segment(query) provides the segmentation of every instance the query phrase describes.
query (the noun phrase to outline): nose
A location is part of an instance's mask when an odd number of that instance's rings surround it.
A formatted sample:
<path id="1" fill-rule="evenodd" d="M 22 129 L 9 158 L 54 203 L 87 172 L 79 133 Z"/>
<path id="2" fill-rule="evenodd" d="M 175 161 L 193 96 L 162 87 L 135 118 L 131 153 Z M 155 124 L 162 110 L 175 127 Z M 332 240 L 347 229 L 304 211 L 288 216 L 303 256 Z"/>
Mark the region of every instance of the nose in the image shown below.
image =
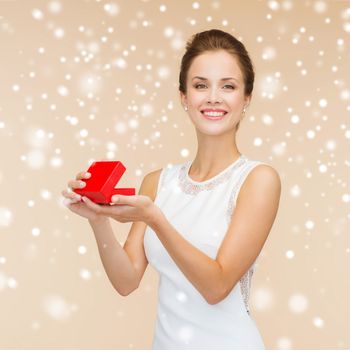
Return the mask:
<path id="1" fill-rule="evenodd" d="M 210 89 L 208 94 L 207 101 L 209 103 L 213 103 L 213 104 L 217 103 L 221 103 L 222 101 L 222 97 L 221 99 L 219 89 L 213 88 L 211 89 Z"/>

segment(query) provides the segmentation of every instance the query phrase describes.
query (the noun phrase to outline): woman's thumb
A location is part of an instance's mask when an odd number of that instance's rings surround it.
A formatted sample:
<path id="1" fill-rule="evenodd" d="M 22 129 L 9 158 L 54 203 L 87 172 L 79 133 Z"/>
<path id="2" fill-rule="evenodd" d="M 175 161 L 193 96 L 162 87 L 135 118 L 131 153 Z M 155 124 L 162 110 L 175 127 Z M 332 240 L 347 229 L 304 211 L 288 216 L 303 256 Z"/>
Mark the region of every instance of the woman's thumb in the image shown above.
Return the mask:
<path id="1" fill-rule="evenodd" d="M 82 196 L 82 200 L 87 206 L 96 211 L 99 210 L 99 206 L 92 201 L 87 197 L 86 196 Z"/>

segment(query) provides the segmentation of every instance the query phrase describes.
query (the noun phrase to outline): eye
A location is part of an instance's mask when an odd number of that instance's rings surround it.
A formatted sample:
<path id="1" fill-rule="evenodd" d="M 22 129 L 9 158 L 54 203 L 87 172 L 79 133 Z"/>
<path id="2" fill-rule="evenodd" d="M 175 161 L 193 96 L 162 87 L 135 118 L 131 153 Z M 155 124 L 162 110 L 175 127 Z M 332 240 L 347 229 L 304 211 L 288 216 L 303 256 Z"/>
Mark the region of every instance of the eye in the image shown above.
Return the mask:
<path id="1" fill-rule="evenodd" d="M 228 87 L 232 90 L 236 88 L 235 87 L 231 85 L 228 84 L 223 87 Z M 205 85 L 203 84 L 199 84 L 201 83 L 197 84 L 196 83 L 195 88 L 201 87 L 205 87 Z"/>

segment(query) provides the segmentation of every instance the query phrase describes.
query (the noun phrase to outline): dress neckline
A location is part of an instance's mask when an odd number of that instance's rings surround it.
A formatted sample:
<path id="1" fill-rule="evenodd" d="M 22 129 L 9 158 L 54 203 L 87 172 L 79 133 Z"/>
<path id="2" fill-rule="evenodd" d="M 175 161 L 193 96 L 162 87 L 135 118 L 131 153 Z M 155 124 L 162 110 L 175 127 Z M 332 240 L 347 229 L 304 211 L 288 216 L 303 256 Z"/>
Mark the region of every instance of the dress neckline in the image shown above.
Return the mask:
<path id="1" fill-rule="evenodd" d="M 211 178 L 207 180 L 200 182 L 194 180 L 189 177 L 188 173 L 191 165 L 193 161 L 189 161 L 181 164 L 180 166 L 178 178 L 179 182 L 178 181 L 179 186 L 183 193 L 191 195 L 196 195 L 203 191 L 209 191 L 213 190 L 230 179 L 234 172 L 249 161 L 249 160 L 245 155 L 241 154 L 239 158 L 232 163 L 218 174 Z"/>
<path id="2" fill-rule="evenodd" d="M 191 166 L 193 162 L 193 160 L 188 161 L 184 169 L 185 179 L 189 182 L 193 184 L 199 185 L 205 185 L 210 183 L 216 180 L 220 177 L 225 175 L 232 167 L 238 163 L 241 159 L 246 158 L 245 155 L 241 154 L 236 160 L 223 170 L 216 175 L 207 180 L 203 181 L 196 181 L 192 179 L 189 175 L 189 171 Z"/>

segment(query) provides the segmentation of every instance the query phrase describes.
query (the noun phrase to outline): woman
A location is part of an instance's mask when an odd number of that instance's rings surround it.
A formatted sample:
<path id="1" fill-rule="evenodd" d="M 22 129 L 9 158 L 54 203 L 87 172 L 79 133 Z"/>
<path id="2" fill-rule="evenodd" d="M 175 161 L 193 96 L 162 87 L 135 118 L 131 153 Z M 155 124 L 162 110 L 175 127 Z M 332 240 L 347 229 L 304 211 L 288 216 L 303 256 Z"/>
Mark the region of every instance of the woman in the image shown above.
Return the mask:
<path id="1" fill-rule="evenodd" d="M 98 205 L 88 199 L 66 191 L 61 192 L 72 202 L 68 206 L 70 210 L 88 219 L 95 235 L 103 265 L 112 284 L 120 294 L 126 296 L 138 287 L 149 262 L 160 274 L 157 317 L 153 342 L 153 350 L 181 350 L 187 348 L 193 350 L 260 350 L 265 348 L 262 338 L 249 311 L 249 289 L 256 262 L 273 224 L 278 210 L 281 188 L 279 175 L 270 165 L 251 159 L 240 153 L 236 145 L 236 133 L 251 100 L 254 80 L 253 66 L 244 45 L 231 35 L 220 30 L 212 29 L 194 35 L 187 44 L 185 54 L 182 59 L 179 80 L 180 99 L 196 130 L 198 147 L 195 159 L 149 173 L 144 178 L 137 196 L 114 196 L 111 205 Z M 108 218 L 123 222 L 134 222 L 123 248 L 115 238 Z M 82 172 L 67 185 L 72 189 L 77 188 L 86 174 Z"/>

